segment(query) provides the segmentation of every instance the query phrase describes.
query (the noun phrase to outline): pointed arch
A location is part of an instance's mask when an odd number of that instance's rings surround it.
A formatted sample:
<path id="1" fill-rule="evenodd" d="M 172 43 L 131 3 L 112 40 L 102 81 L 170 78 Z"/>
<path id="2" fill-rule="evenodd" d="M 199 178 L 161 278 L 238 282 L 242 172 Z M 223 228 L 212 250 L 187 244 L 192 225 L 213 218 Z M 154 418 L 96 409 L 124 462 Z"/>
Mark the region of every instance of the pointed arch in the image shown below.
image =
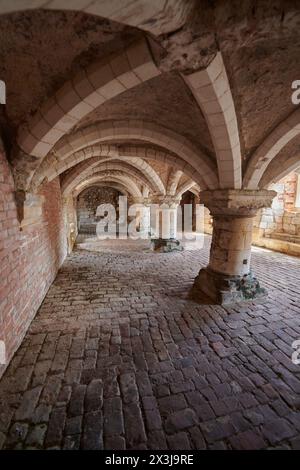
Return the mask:
<path id="1" fill-rule="evenodd" d="M 122 175 L 109 175 L 102 174 L 98 175 L 93 175 L 88 179 L 81 182 L 71 190 L 70 193 L 66 194 L 65 197 L 69 194 L 74 191 L 74 195 L 79 189 L 79 192 L 89 185 L 98 182 L 104 181 L 108 184 L 108 181 L 119 183 L 123 185 L 134 198 L 142 198 L 142 194 L 140 190 L 137 185 L 130 177 Z"/>
<path id="2" fill-rule="evenodd" d="M 283 148 L 286 145 L 300 133 L 300 109 L 297 109 L 286 119 L 277 126 L 268 136 L 254 153 L 250 159 L 245 173 L 243 185 L 246 189 L 256 189 L 261 186 L 260 181 L 268 167 Z"/>
<path id="3" fill-rule="evenodd" d="M 70 189 L 75 185 L 86 178 L 96 173 L 106 173 L 116 172 L 124 174 L 129 176 L 139 182 L 140 185 L 149 187 L 155 193 L 155 188 L 152 184 L 142 173 L 131 166 L 122 162 L 107 161 L 96 164 L 92 167 L 88 167 L 85 171 L 79 171 L 73 175 L 73 178 L 62 182 L 62 190 L 63 194 L 69 193 Z"/>
<path id="4" fill-rule="evenodd" d="M 155 171 L 148 163 L 141 159 L 136 157 L 125 157 L 121 158 L 113 157 L 101 157 L 95 156 L 83 161 L 72 168 L 63 178 L 61 183 L 62 191 L 69 184 L 79 175 L 88 175 L 90 170 L 104 162 L 110 162 L 122 164 L 124 162 L 133 167 L 133 169 L 138 169 L 148 180 L 150 184 L 154 191 L 158 193 L 165 194 L 165 190 L 164 185 L 159 176 Z"/>
<path id="5" fill-rule="evenodd" d="M 219 180 L 221 188 L 225 188 L 240 189 L 242 185 L 242 163 L 238 124 L 237 119 L 234 102 L 221 52 L 218 52 L 213 60 L 206 69 L 187 75 L 183 75 L 184 80 L 190 88 L 205 117 L 212 139 L 217 159 Z"/>
<path id="6" fill-rule="evenodd" d="M 67 82 L 57 91 L 55 95 L 45 102 L 27 125 L 19 129 L 17 142 L 22 151 L 34 157 L 38 160 L 44 158 L 61 138 L 79 123 L 84 117 L 106 101 L 152 78 L 160 73 L 153 61 L 150 50 L 145 39 L 141 39 L 123 51 L 108 58 L 95 63 L 83 70 L 72 79 Z"/>
<path id="7" fill-rule="evenodd" d="M 46 174 L 47 170 L 51 172 L 51 168 L 54 168 L 71 157 L 74 165 L 75 158 L 83 160 L 85 157 L 85 151 L 88 147 L 90 153 L 95 145 L 102 144 L 101 152 L 114 152 L 116 147 L 111 147 L 112 143 L 136 140 L 144 143 L 157 145 L 167 150 L 164 156 L 164 161 L 175 166 L 182 166 L 182 161 L 184 161 L 183 171 L 187 174 L 194 175 L 194 179 L 205 189 L 209 188 L 211 189 L 219 187 L 216 165 L 209 157 L 196 148 L 185 138 L 170 130 L 149 122 L 130 120 L 122 121 L 104 121 L 87 127 L 67 136 L 58 143 L 37 172 L 33 180 L 34 185 L 38 184 L 42 181 Z M 146 158 L 156 158 L 160 152 L 152 149 L 146 149 L 144 153 Z M 26 185 L 30 184 L 32 177 L 32 173 L 27 175 Z M 109 142 L 109 145 L 105 147 L 105 142 Z M 176 155 L 168 155 L 168 151 Z"/>

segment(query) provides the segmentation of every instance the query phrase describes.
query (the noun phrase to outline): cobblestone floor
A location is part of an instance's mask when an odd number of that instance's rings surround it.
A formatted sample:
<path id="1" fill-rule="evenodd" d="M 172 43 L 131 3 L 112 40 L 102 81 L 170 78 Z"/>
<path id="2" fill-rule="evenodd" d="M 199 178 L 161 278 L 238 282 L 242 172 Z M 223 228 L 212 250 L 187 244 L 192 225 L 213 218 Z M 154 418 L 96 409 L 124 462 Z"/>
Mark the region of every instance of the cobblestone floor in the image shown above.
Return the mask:
<path id="1" fill-rule="evenodd" d="M 300 448 L 300 367 L 291 362 L 292 342 L 300 338 L 300 259 L 254 248 L 252 261 L 253 269 L 269 291 L 269 298 L 263 303 L 250 303 L 234 308 L 198 304 L 188 299 L 187 294 L 200 267 L 207 264 L 208 249 L 168 254 L 155 254 L 126 248 L 126 243 L 114 242 L 113 250 L 108 243 L 103 251 L 76 250 L 68 257 L 46 297 L 27 335 L 0 383 L 0 448 L 127 449 L 221 449 Z"/>

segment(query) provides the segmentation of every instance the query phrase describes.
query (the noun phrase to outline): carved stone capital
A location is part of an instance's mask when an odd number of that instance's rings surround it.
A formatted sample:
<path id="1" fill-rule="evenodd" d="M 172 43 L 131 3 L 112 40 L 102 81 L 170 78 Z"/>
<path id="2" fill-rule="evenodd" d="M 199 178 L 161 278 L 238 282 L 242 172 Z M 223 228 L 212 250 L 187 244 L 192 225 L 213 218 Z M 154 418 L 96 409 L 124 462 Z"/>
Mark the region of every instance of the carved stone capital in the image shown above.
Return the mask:
<path id="1" fill-rule="evenodd" d="M 166 208 L 168 207 L 171 209 L 176 209 L 180 203 L 180 197 L 176 197 L 168 195 L 163 195 L 165 196 L 155 196 L 150 199 L 149 197 L 149 200 L 151 204 L 157 204 Z"/>
<path id="2" fill-rule="evenodd" d="M 276 191 L 262 190 L 249 190 L 218 189 L 214 190 L 205 190 L 200 193 L 200 200 L 210 211 L 213 216 L 251 217 L 254 217 L 259 209 L 266 207 L 270 207 L 274 198 L 276 195 Z"/>

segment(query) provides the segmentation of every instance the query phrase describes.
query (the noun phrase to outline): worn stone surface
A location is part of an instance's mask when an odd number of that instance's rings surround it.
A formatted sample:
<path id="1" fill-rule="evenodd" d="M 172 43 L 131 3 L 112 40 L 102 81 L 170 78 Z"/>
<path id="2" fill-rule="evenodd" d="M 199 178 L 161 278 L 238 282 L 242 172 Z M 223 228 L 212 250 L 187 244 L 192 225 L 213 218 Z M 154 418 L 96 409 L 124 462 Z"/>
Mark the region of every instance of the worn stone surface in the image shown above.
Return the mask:
<path id="1" fill-rule="evenodd" d="M 0 445 L 5 449 L 25 448 L 104 449 L 261 449 L 282 447 L 299 448 L 300 417 L 300 368 L 291 362 L 292 342 L 300 337 L 300 314 L 299 299 L 300 261 L 296 258 L 257 249 L 253 249 L 253 266 L 270 294 L 264 303 L 249 303 L 233 308 L 193 303 L 187 295 L 199 267 L 207 264 L 209 241 L 207 237 L 204 249 L 171 254 L 156 254 L 135 250 L 126 242 L 110 241 L 110 247 L 97 252 L 77 250 L 67 258 L 18 351 L 0 383 Z M 57 357 L 66 353 L 66 365 L 57 369 Z M 32 365 L 26 365 L 30 356 Z"/>

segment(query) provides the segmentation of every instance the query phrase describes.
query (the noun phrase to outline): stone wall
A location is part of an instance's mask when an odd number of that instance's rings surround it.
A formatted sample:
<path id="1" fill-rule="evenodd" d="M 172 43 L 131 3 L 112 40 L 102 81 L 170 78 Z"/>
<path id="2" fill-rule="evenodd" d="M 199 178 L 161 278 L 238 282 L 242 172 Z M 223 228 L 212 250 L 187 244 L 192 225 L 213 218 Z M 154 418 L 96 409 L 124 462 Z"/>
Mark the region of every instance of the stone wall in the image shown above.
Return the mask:
<path id="1" fill-rule="evenodd" d="M 17 218 L 17 210 L 15 200 L 13 177 L 3 151 L 0 147 L 0 275 L 1 279 L 0 296 L 0 340 L 5 342 L 7 363 L 19 346 L 26 332 L 66 255 L 66 238 L 64 232 L 64 225 L 62 213 L 62 205 L 60 187 L 58 178 L 52 182 L 45 185 L 37 196 L 42 201 L 39 219 L 32 223 L 26 223 L 20 231 L 20 224 Z M 0 365 L 0 377 L 5 369 L 5 365 Z"/>
<path id="2" fill-rule="evenodd" d="M 118 205 L 118 199 L 121 194 L 119 191 L 113 188 L 105 187 L 94 187 L 96 186 L 85 189 L 78 197 L 77 202 L 77 217 L 78 229 L 79 233 L 96 233 L 96 224 L 98 220 L 98 217 L 96 217 L 96 213 L 97 209 L 100 204 L 112 204 L 116 209 Z"/>
<path id="3" fill-rule="evenodd" d="M 296 199 L 298 179 L 298 172 L 293 172 L 275 184 L 271 185 L 269 189 L 275 190 L 277 194 L 273 201 L 271 208 L 260 211 L 254 221 L 254 233 L 253 242 L 255 244 L 294 255 L 300 255 L 300 208 L 296 206 Z"/>

